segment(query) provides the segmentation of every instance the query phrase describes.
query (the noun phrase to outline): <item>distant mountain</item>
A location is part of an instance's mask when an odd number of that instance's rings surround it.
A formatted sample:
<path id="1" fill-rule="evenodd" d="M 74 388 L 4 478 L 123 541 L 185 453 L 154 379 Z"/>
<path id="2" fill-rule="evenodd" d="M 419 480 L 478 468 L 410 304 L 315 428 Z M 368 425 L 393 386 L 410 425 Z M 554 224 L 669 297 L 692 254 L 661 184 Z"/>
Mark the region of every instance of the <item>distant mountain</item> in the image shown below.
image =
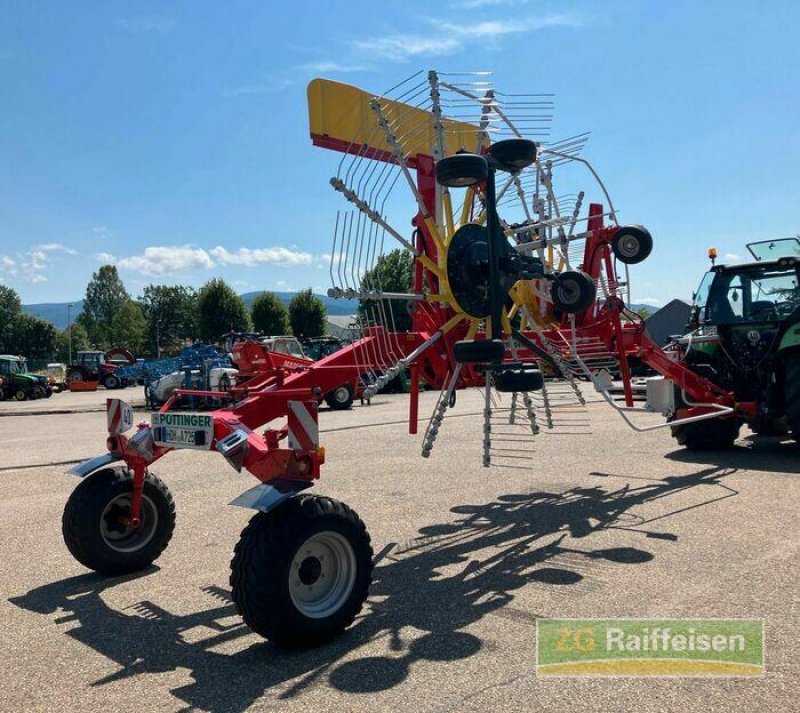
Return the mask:
<path id="1" fill-rule="evenodd" d="M 44 303 L 23 305 L 23 311 L 51 322 L 61 331 L 67 327 L 67 302 L 62 303 Z M 356 313 L 358 305 L 358 300 L 334 299 L 330 298 L 325 295 L 316 295 L 321 299 L 330 315 L 351 315 Z M 243 293 L 241 296 L 249 309 L 255 299 L 262 291 Z M 73 322 L 82 309 L 83 300 L 74 301 L 70 311 Z M 644 308 L 651 312 L 657 311 L 661 307 L 650 305 L 633 303 L 631 307 L 635 310 Z M 287 306 L 295 293 L 287 292 L 277 292 L 275 293 Z"/>
<path id="2" fill-rule="evenodd" d="M 22 305 L 23 311 L 27 313 L 53 323 L 57 329 L 62 330 L 66 328 L 68 323 L 68 302 L 62 303 L 42 303 L 26 305 Z M 73 307 L 69 310 L 71 320 L 74 321 L 83 308 L 83 300 L 78 300 L 72 303 Z"/>
<path id="3" fill-rule="evenodd" d="M 66 329 L 68 323 L 67 302 L 61 303 L 42 303 L 23 305 L 23 311 L 52 323 L 60 330 Z M 329 315 L 348 315 L 355 314 L 358 304 L 358 300 L 336 300 L 323 295 L 317 295 L 324 303 Z M 83 300 L 74 301 L 70 310 L 71 319 L 74 321 L 83 308 Z M 241 296 L 249 309 L 256 297 L 263 293 L 260 291 L 242 294 Z M 277 292 L 275 293 L 287 306 L 295 293 L 287 292 Z"/>
<path id="4" fill-rule="evenodd" d="M 315 295 L 320 298 L 326 307 L 328 314 L 333 315 L 348 315 L 355 314 L 358 306 L 358 300 L 332 299 L 325 295 Z M 256 291 L 242 294 L 241 296 L 249 309 L 256 297 L 263 293 L 263 291 Z M 296 293 L 288 292 L 274 292 L 287 305 Z"/>

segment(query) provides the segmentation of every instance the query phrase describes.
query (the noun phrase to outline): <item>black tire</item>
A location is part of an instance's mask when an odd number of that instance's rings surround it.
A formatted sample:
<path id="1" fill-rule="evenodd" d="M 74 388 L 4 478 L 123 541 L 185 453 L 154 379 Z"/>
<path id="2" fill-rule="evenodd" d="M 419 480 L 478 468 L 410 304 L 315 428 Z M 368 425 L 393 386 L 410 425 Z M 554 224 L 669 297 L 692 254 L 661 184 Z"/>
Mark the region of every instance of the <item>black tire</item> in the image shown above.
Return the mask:
<path id="1" fill-rule="evenodd" d="M 346 505 L 330 498 L 310 495 L 300 495 L 285 502 L 269 513 L 257 513 L 242 532 L 231 563 L 232 598 L 240 615 L 251 629 L 262 636 L 284 646 L 300 647 L 318 645 L 336 636 L 352 623 L 366 600 L 372 579 L 373 561 L 369 535 L 359 516 Z M 335 566 L 338 556 L 332 547 L 327 564 L 322 553 L 326 551 L 318 542 L 323 542 L 325 537 L 347 549 L 347 565 L 337 570 Z M 315 611 L 312 599 L 305 603 L 300 597 L 319 596 L 309 590 L 327 573 L 332 582 Z M 332 599 L 333 603 L 327 612 L 322 606 Z"/>
<path id="2" fill-rule="evenodd" d="M 534 163 L 537 155 L 536 144 L 532 141 L 525 139 L 506 139 L 492 144 L 489 150 L 490 156 L 499 163 L 503 165 L 504 169 L 516 172 L 520 171 Z"/>
<path id="3" fill-rule="evenodd" d="M 15 400 L 20 401 L 25 401 L 28 397 L 28 393 L 23 389 L 21 388 L 16 390 L 15 395 Z"/>
<path id="4" fill-rule="evenodd" d="M 544 378 L 542 372 L 537 369 L 531 368 L 510 368 L 508 369 L 503 369 L 493 373 L 493 379 L 495 387 L 497 391 L 507 393 L 540 391 L 544 385 Z"/>
<path id="5" fill-rule="evenodd" d="M 102 384 L 107 390 L 123 388 L 120 379 L 116 375 L 112 374 L 103 375 Z"/>
<path id="6" fill-rule="evenodd" d="M 334 410 L 346 410 L 352 407 L 354 397 L 354 391 L 352 386 L 348 384 L 344 384 L 327 393 L 324 398 L 328 406 Z"/>
<path id="7" fill-rule="evenodd" d="M 785 377 L 784 386 L 786 419 L 791 430 L 795 441 L 800 442 L 800 351 L 796 351 L 787 355 L 785 366 Z"/>
<path id="8" fill-rule="evenodd" d="M 462 340 L 455 343 L 453 349 L 454 358 L 459 362 L 466 363 L 484 363 L 499 362 L 504 358 L 505 350 L 504 343 L 500 340 Z"/>
<path id="9" fill-rule="evenodd" d="M 436 180 L 440 185 L 448 187 L 468 187 L 484 181 L 488 178 L 488 163 L 484 157 L 476 154 L 463 153 L 440 159 L 436 164 Z"/>
<path id="10" fill-rule="evenodd" d="M 626 264 L 636 264 L 645 260 L 652 253 L 653 240 L 651 235 L 647 229 L 640 225 L 632 225 L 619 228 L 612 238 L 612 251 L 618 260 Z"/>
<path id="11" fill-rule="evenodd" d="M 671 428 L 672 434 L 679 444 L 690 450 L 704 451 L 715 450 L 727 450 L 732 448 L 739 435 L 741 423 L 738 419 L 732 418 L 725 419 L 721 418 L 716 418 L 677 426 Z"/>
<path id="12" fill-rule="evenodd" d="M 91 380 L 90 378 L 91 374 L 85 367 L 78 365 L 80 366 L 74 366 L 69 368 L 67 374 L 67 381 L 86 382 Z"/>
<path id="13" fill-rule="evenodd" d="M 69 551 L 83 565 L 102 574 L 115 575 L 138 571 L 146 568 L 161 555 L 171 539 L 175 525 L 175 507 L 173 499 L 165 483 L 151 473 L 147 473 L 144 485 L 142 505 L 142 523 L 135 531 L 119 522 L 129 507 L 133 481 L 133 473 L 123 466 L 101 470 L 84 479 L 73 492 L 66 505 L 62 520 L 63 537 Z"/>
<path id="14" fill-rule="evenodd" d="M 554 308 L 559 311 L 569 314 L 577 314 L 584 311 L 593 304 L 596 298 L 596 285 L 589 275 L 581 271 L 565 271 L 555 277 L 552 287 L 552 297 Z"/>

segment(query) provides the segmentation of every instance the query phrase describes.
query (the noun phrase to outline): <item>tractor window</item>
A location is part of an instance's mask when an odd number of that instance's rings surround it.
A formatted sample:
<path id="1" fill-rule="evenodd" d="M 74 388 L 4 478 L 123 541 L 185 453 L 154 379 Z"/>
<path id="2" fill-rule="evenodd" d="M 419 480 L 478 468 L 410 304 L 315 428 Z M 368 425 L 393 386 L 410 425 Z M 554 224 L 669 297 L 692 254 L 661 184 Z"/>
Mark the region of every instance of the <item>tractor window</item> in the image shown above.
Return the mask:
<path id="1" fill-rule="evenodd" d="M 10 375 L 10 362 L 6 361 L 0 361 L 0 376 L 5 376 Z"/>
<path id="2" fill-rule="evenodd" d="M 703 315 L 705 309 L 707 304 L 712 283 L 713 283 L 715 274 L 712 272 L 707 272 L 704 276 L 694 296 L 694 304 L 697 308 L 700 315 Z"/>
<path id="3" fill-rule="evenodd" d="M 797 270 L 788 272 L 765 273 L 752 279 L 751 298 L 752 296 L 749 315 L 752 320 L 780 320 L 789 316 L 800 304 L 800 291 Z"/>
<path id="4" fill-rule="evenodd" d="M 729 274 L 721 273 L 716 278 L 709 293 L 707 308 L 707 317 L 713 324 L 726 324 L 742 320 L 745 309 L 745 291 L 741 274 Z"/>
<path id="5" fill-rule="evenodd" d="M 736 322 L 780 321 L 786 318 L 800 306 L 800 289 L 797 268 L 788 270 L 756 271 L 746 271 L 730 274 L 722 273 L 718 275 L 709 294 L 708 307 L 708 319 L 715 324 L 726 324 Z"/>

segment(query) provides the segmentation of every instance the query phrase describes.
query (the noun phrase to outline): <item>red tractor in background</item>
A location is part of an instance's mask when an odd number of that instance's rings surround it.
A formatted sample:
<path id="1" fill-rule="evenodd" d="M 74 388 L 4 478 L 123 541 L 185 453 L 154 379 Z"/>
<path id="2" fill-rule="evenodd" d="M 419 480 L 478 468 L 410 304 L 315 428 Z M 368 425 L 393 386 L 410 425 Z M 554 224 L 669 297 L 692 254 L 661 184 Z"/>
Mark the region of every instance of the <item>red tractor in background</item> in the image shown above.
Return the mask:
<path id="1" fill-rule="evenodd" d="M 128 384 L 128 379 L 118 377 L 115 373 L 119 366 L 136 364 L 136 360 L 133 354 L 125 348 L 116 347 L 106 352 L 98 351 L 79 351 L 75 362 L 69 365 L 67 369 L 67 382 L 84 382 L 97 381 L 107 389 L 125 388 Z"/>

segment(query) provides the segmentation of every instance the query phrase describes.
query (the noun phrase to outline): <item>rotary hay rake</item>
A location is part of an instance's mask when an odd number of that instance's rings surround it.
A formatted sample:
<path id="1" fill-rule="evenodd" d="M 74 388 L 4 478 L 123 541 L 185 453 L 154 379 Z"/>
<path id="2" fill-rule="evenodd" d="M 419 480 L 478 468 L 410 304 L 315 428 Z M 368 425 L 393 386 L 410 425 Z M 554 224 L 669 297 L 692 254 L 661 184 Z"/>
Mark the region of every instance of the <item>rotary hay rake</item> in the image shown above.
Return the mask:
<path id="1" fill-rule="evenodd" d="M 587 378 L 624 417 L 633 404 L 628 361 L 637 357 L 670 377 L 684 393 L 684 422 L 732 413 L 731 396 L 670 359 L 646 338 L 641 321 L 624 305 L 629 279 L 618 280 L 614 259 L 627 266 L 645 259 L 653 242 L 642 226 L 618 226 L 612 200 L 593 168 L 580 154 L 588 135 L 548 143 L 545 139 L 553 105 L 550 95 L 506 95 L 492 88 L 487 75 L 416 74 L 380 96 L 338 83 L 314 79 L 308 90 L 311 137 L 315 145 L 343 152 L 332 186 L 352 206 L 337 216 L 330 267 L 333 296 L 359 298 L 367 305 L 354 328 L 353 344 L 309 366 L 273 369 L 230 391 L 202 392 L 228 405 L 205 414 L 179 408 L 198 392 L 182 389 L 132 435 L 133 415 L 128 403 L 109 398 L 107 453 L 79 464 L 71 472 L 84 478 L 70 497 L 63 516 L 63 538 L 77 560 L 100 573 L 115 574 L 145 569 L 165 550 L 174 530 L 175 508 L 168 488 L 149 468 L 174 448 L 216 450 L 238 471 L 245 468 L 261 482 L 232 503 L 258 510 L 242 533 L 231 564 L 232 598 L 245 621 L 257 633 L 284 644 L 311 645 L 330 639 L 352 623 L 366 599 L 371 581 L 372 550 L 364 522 L 344 503 L 304 493 L 319 476 L 326 452 L 319 444 L 316 403 L 333 387 L 356 380 L 368 397 L 401 372 L 410 370 L 409 431 L 417 432 L 420 381 L 441 390 L 423 438 L 422 454 L 430 455 L 458 389 L 480 387 L 484 395 L 483 464 L 520 467 L 536 434 L 562 426 L 581 433 L 588 424 L 578 411 L 585 402 L 577 380 Z M 383 288 L 380 265 L 389 258 L 390 239 L 408 252 L 413 276 L 411 290 Z M 568 176 L 581 168 L 593 181 L 607 208 L 592 202 L 584 213 L 585 192 L 556 193 L 553 176 Z M 619 373 L 625 387 L 626 407 L 618 407 L 607 391 L 612 372 Z M 418 208 L 409 232 L 393 217 L 405 209 L 408 192 Z M 396 320 L 408 304 L 412 329 L 399 332 Z"/>

